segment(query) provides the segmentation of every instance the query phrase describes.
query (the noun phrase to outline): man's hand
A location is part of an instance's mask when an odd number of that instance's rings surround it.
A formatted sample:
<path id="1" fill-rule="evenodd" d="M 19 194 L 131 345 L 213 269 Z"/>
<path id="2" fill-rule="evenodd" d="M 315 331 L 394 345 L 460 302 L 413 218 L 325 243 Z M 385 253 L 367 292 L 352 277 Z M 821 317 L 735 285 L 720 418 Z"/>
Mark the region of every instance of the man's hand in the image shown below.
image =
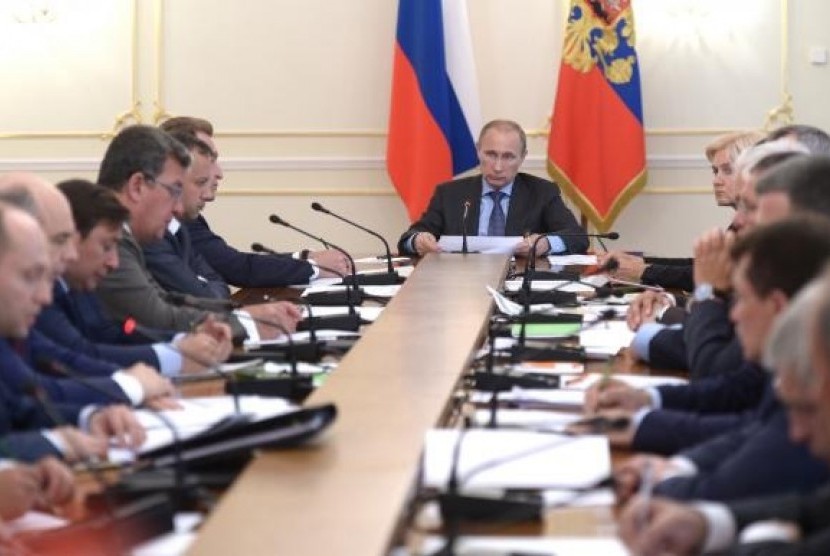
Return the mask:
<path id="1" fill-rule="evenodd" d="M 586 391 L 584 411 L 588 414 L 592 414 L 608 410 L 621 410 L 634 413 L 638 409 L 651 406 L 652 399 L 646 391 L 634 388 L 618 380 L 612 379 L 608 381 L 601 381 L 593 385 Z"/>
<path id="2" fill-rule="evenodd" d="M 636 430 L 632 422 L 632 412 L 621 410 L 606 410 L 594 414 L 588 418 L 568 425 L 566 429 L 569 434 L 601 434 L 606 436 L 613 447 L 622 448 L 629 448 L 633 441 Z"/>
<path id="3" fill-rule="evenodd" d="M 635 498 L 624 509 L 618 522 L 618 534 L 632 553 L 641 556 L 662 556 L 669 554 L 676 556 L 692 556 L 700 553 L 708 532 L 708 526 L 702 514 L 689 506 L 661 499 L 645 500 L 641 498 Z"/>
<path id="4" fill-rule="evenodd" d="M 113 439 L 117 446 L 136 450 L 146 441 L 146 432 L 144 428 L 138 421 L 134 413 L 127 406 L 119 405 L 114 405 L 102 408 L 94 412 L 89 423 L 89 433 L 100 439 Z"/>
<path id="5" fill-rule="evenodd" d="M 284 334 L 280 326 L 290 333 L 294 332 L 299 321 L 302 317 L 302 313 L 298 307 L 292 303 L 284 301 L 246 306 L 244 308 L 256 321 L 256 325 L 261 339 L 272 339 Z M 273 326 L 268 323 L 275 323 L 279 326 Z"/>
<path id="6" fill-rule="evenodd" d="M 626 321 L 629 327 L 633 331 L 638 330 L 641 325 L 646 322 L 655 322 L 657 314 L 661 309 L 672 304 L 668 296 L 665 292 L 657 292 L 649 290 L 641 293 L 633 300 L 629 306 L 626 317 Z"/>
<path id="7" fill-rule="evenodd" d="M 32 466 L 37 474 L 41 491 L 41 499 L 37 501 L 41 509 L 48 509 L 55 505 L 63 505 L 71 501 L 74 495 L 74 474 L 63 462 L 52 456 L 47 456 Z"/>
<path id="8" fill-rule="evenodd" d="M 648 468 L 655 483 L 660 482 L 673 474 L 674 466 L 668 458 L 652 455 L 641 454 L 631 457 L 614 469 L 614 482 L 617 499 L 620 504 L 625 504 L 636 494 L 641 485 L 643 477 Z"/>
<path id="9" fill-rule="evenodd" d="M 418 255 L 422 256 L 428 253 L 435 252 L 441 252 L 442 250 L 437 241 L 434 235 L 429 232 L 417 232 L 413 241 L 413 245 Z"/>
<path id="10" fill-rule="evenodd" d="M 735 235 L 716 228 L 707 232 L 697 239 L 694 244 L 694 267 L 693 274 L 695 286 L 705 283 L 711 284 L 715 290 L 729 291 L 731 287 L 732 262 L 729 253 L 731 246 L 734 242 Z"/>
<path id="11" fill-rule="evenodd" d="M 639 282 L 645 269 L 646 264 L 643 258 L 618 251 L 603 253 L 597 254 L 597 262 L 598 266 L 603 266 L 612 258 L 616 259 L 620 265 L 610 273 L 613 277 L 625 280 Z"/>
<path id="12" fill-rule="evenodd" d="M 107 455 L 108 441 L 104 438 L 93 436 L 74 427 L 65 426 L 54 429 L 61 439 L 63 444 L 63 453 L 64 457 L 67 461 L 74 462 L 95 458 L 105 459 Z"/>
<path id="13" fill-rule="evenodd" d="M 310 253 L 308 258 L 311 263 L 319 265 L 320 272 L 319 277 L 337 277 L 351 274 L 351 267 L 349 259 L 342 252 L 332 249 L 316 251 Z M 334 272 L 326 269 L 331 269 L 337 272 Z"/>
<path id="14" fill-rule="evenodd" d="M 182 356 L 182 373 L 189 373 L 197 372 L 226 361 L 230 354 L 232 347 L 230 340 L 219 342 L 212 336 L 206 333 L 191 333 L 181 338 L 176 345 Z"/>
<path id="15" fill-rule="evenodd" d="M 540 236 L 540 234 L 533 234 L 524 238 L 524 240 L 517 244 L 514 250 L 514 255 L 521 257 L 528 257 L 531 248 L 533 244 Z M 536 256 L 544 256 L 550 249 L 550 245 L 547 236 L 543 236 L 536 245 Z"/>
<path id="16" fill-rule="evenodd" d="M 7 520 L 15 519 L 21 516 L 34 507 L 41 493 L 39 472 L 32 466 L 22 464 L 18 464 L 13 467 L 0 471 L 0 491 L 2 495 L 0 499 L 0 518 Z"/>
<path id="17" fill-rule="evenodd" d="M 216 315 L 209 312 L 202 322 L 195 328 L 194 332 L 207 334 L 220 343 L 226 343 L 232 350 L 232 331 L 230 325 L 226 322 L 220 321 Z"/>
<path id="18" fill-rule="evenodd" d="M 141 384 L 145 400 L 151 399 L 157 397 L 172 396 L 176 394 L 175 389 L 172 383 L 168 378 L 163 376 L 155 369 L 143 363 L 137 363 L 122 371 L 137 380 Z"/>

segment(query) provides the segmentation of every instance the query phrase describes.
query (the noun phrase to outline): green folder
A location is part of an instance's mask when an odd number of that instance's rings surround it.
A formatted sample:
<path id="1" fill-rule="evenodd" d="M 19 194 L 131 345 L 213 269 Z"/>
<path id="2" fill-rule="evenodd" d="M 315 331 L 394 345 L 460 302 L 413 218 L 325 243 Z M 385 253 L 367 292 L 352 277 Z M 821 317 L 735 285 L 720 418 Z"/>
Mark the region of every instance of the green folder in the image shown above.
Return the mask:
<path id="1" fill-rule="evenodd" d="M 582 323 L 533 323 L 526 325 L 525 334 L 527 338 L 563 338 L 578 335 L 582 327 Z M 521 334 L 522 324 L 514 324 L 511 328 L 511 335 L 518 338 Z"/>

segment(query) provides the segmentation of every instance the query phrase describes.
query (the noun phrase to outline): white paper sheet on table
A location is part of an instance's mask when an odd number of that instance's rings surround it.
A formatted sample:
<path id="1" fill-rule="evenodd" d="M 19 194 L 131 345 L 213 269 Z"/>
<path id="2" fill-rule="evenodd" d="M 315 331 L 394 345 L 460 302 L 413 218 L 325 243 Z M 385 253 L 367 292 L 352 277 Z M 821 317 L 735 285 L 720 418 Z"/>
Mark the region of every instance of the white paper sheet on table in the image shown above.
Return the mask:
<path id="1" fill-rule="evenodd" d="M 360 286 L 360 289 L 364 291 L 366 294 L 377 297 L 394 297 L 400 289 L 401 285 L 389 285 L 387 286 Z M 316 285 L 306 288 L 301 295 L 304 297 L 313 293 L 318 293 L 342 291 L 346 290 L 346 286 L 340 285 L 331 285 L 321 286 Z"/>
<path id="2" fill-rule="evenodd" d="M 316 317 L 332 316 L 337 315 L 347 315 L 351 309 L 347 306 L 321 306 L 313 305 L 311 313 Z M 355 309 L 362 319 L 370 322 L 374 322 L 385 307 L 379 306 L 356 306 Z M 300 307 L 302 318 L 308 318 L 308 306 Z"/>
<path id="3" fill-rule="evenodd" d="M 605 321 L 585 330 L 580 333 L 580 345 L 593 353 L 605 353 L 609 355 L 614 355 L 622 349 L 630 345 L 634 337 L 634 332 L 630 330 L 625 321 Z"/>
<path id="4" fill-rule="evenodd" d="M 523 242 L 524 238 L 520 236 L 475 236 L 471 235 L 467 237 L 468 251 L 473 251 L 484 254 L 512 254 L 518 244 Z M 457 236 L 445 235 L 440 238 L 438 242 L 439 246 L 446 252 L 460 252 L 462 248 L 463 236 Z"/>
<path id="5" fill-rule="evenodd" d="M 235 402 L 231 396 L 216 396 L 214 397 L 190 398 L 179 400 L 183 408 L 178 410 L 165 410 L 160 412 L 171 424 L 180 440 L 190 438 L 208 429 L 223 420 L 235 414 Z M 251 420 L 260 420 L 286 413 L 293 410 L 297 407 L 280 398 L 269 398 L 254 396 L 239 396 L 240 412 L 251 416 Z M 139 422 L 144 426 L 147 433 L 147 440 L 139 450 L 141 454 L 171 444 L 173 440 L 173 431 L 155 414 L 146 410 L 138 409 L 135 414 Z M 111 446 L 108 456 L 109 461 L 116 463 L 124 463 L 135 460 L 135 455 L 132 451 Z"/>
<path id="6" fill-rule="evenodd" d="M 506 402 L 513 402 L 520 406 L 523 404 L 548 406 L 563 409 L 577 411 L 581 410 L 584 405 L 584 391 L 580 390 L 560 389 L 530 389 L 514 388 L 509 391 L 499 393 L 498 400 Z M 490 392 L 475 392 L 471 394 L 470 399 L 475 403 L 487 403 L 490 399 Z"/>
<path id="7" fill-rule="evenodd" d="M 596 255 L 575 254 L 569 255 L 549 255 L 548 260 L 551 265 L 563 266 L 572 265 L 581 265 L 590 266 L 598 264 L 597 257 Z"/>
<path id="8" fill-rule="evenodd" d="M 359 332 L 339 330 L 319 329 L 321 330 L 315 330 L 315 334 L 318 340 L 334 340 L 340 338 L 346 338 L 360 336 Z M 248 348 L 260 346 L 279 345 L 287 345 L 289 342 L 284 335 L 274 339 L 253 341 L 245 340 L 243 345 Z M 291 333 L 291 337 L 294 342 L 307 342 L 310 337 L 310 332 L 306 331 Z"/>
<path id="9" fill-rule="evenodd" d="M 524 537 L 518 536 L 500 537 L 492 536 L 470 537 L 461 536 L 454 545 L 454 553 L 458 556 L 508 556 L 518 554 L 524 554 L 538 556 L 629 556 L 629 553 L 620 540 L 615 537 Z M 438 537 L 428 537 L 424 542 L 419 554 L 434 554 L 444 545 L 445 539 Z"/>
<path id="10" fill-rule="evenodd" d="M 473 429 L 464 432 L 457 464 L 457 474 L 460 491 L 473 491 L 487 489 L 502 489 L 587 488 L 609 477 L 611 471 L 610 452 L 607 438 L 598 436 L 570 436 L 523 431 L 505 430 Z M 424 453 L 424 485 L 435 488 L 444 488 L 449 479 L 460 431 L 453 429 L 434 429 L 427 432 Z"/>
<path id="11" fill-rule="evenodd" d="M 554 361 L 526 361 L 517 364 L 511 367 L 512 370 L 519 372 L 552 375 L 579 375 L 585 372 L 585 363 L 576 362 Z"/>
<path id="12" fill-rule="evenodd" d="M 531 280 L 531 289 L 534 291 L 547 291 L 555 289 L 557 291 L 577 293 L 593 293 L 597 290 L 589 285 L 571 281 L 559 280 Z M 523 280 L 518 279 L 514 280 L 508 280 L 504 282 L 505 291 L 518 291 L 522 285 Z"/>
<path id="13" fill-rule="evenodd" d="M 517 316 L 522 314 L 524 310 L 522 305 L 511 300 L 506 297 L 490 286 L 486 285 L 486 289 L 491 296 L 500 312 L 509 316 Z M 561 310 L 555 308 L 553 304 L 534 304 L 530 306 L 530 313 L 560 314 Z"/>
<path id="14" fill-rule="evenodd" d="M 385 254 L 373 257 L 365 257 L 354 259 L 355 264 L 381 264 L 386 262 Z M 391 261 L 394 263 L 400 263 L 407 262 L 411 260 L 409 257 L 393 256 Z M 400 267 L 397 268 L 400 270 Z"/>
<path id="15" fill-rule="evenodd" d="M 612 374 L 613 379 L 623 382 L 635 388 L 641 388 L 654 387 L 664 385 L 678 385 L 687 384 L 688 380 L 678 377 L 654 376 L 645 375 L 625 374 Z M 563 382 L 562 387 L 573 390 L 586 390 L 592 385 L 603 379 L 604 375 L 601 373 L 587 373 L 585 374 Z"/>
<path id="16" fill-rule="evenodd" d="M 69 521 L 63 518 L 50 514 L 38 511 L 29 511 L 22 516 L 13 520 L 6 521 L 1 525 L 6 531 L 15 534 L 24 531 L 32 531 L 52 529 L 69 525 Z"/>

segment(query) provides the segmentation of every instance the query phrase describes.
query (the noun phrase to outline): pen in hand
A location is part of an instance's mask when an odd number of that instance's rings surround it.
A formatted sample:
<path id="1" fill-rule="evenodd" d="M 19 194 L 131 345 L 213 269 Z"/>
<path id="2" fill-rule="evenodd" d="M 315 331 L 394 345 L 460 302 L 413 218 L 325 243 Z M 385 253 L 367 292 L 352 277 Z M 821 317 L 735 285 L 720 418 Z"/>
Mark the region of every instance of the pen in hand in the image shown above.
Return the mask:
<path id="1" fill-rule="evenodd" d="M 642 512 L 639 517 L 639 527 L 641 531 L 648 525 L 652 495 L 654 486 L 654 471 L 652 461 L 646 461 L 643 470 L 638 493 L 642 501 Z"/>

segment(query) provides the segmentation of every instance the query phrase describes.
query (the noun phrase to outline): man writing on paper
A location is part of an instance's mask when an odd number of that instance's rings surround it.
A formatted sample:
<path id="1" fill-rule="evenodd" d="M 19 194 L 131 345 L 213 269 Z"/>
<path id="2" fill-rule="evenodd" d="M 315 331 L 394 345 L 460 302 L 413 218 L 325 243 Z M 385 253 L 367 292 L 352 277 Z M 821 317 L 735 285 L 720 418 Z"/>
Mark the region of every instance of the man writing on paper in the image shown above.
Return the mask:
<path id="1" fill-rule="evenodd" d="M 507 120 L 494 120 L 483 126 L 477 145 L 481 174 L 438 185 L 426 211 L 399 239 L 398 248 L 401 253 L 422 255 L 442 250 L 437 241 L 443 235 L 466 235 L 493 236 L 525 236 L 518 242 L 513 253 L 524 257 L 540 234 L 545 234 L 537 243 L 537 254 L 554 253 L 584 253 L 588 246 L 587 236 L 561 198 L 559 189 L 553 182 L 518 171 L 527 154 L 526 134 L 517 123 Z"/>

